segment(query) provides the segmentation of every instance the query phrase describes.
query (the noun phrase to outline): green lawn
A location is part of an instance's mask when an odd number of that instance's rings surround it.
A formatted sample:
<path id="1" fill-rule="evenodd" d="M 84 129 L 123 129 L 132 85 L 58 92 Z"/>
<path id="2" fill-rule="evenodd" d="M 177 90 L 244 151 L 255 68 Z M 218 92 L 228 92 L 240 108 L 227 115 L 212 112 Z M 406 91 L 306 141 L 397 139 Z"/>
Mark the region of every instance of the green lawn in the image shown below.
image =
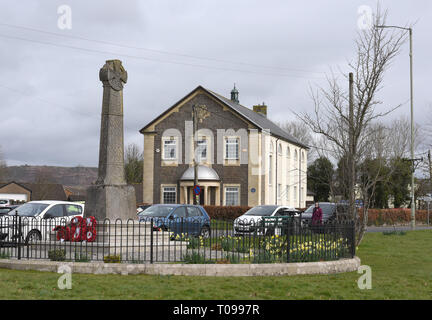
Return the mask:
<path id="1" fill-rule="evenodd" d="M 61 290 L 57 288 L 58 273 L 0 270 L 0 299 L 432 299 L 432 230 L 409 232 L 405 235 L 384 235 L 380 233 L 370 233 L 366 235 L 357 253 L 363 264 L 368 265 L 372 268 L 372 290 L 360 290 L 357 286 L 357 280 L 360 275 L 354 272 L 347 274 L 285 277 L 200 277 L 139 275 L 135 276 L 107 275 L 86 275 L 76 274 L 72 275 L 73 285 L 72 290 Z"/>

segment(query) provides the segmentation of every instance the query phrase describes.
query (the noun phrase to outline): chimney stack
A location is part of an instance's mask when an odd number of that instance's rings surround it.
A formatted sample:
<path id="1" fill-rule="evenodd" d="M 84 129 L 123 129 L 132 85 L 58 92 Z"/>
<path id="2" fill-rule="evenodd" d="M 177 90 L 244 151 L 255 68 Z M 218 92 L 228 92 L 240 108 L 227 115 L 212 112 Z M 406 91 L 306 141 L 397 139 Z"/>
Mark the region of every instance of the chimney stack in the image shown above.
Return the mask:
<path id="1" fill-rule="evenodd" d="M 266 106 L 264 102 L 263 103 L 262 105 L 254 105 L 253 107 L 253 111 L 262 115 L 266 117 L 267 117 L 267 104 Z"/>

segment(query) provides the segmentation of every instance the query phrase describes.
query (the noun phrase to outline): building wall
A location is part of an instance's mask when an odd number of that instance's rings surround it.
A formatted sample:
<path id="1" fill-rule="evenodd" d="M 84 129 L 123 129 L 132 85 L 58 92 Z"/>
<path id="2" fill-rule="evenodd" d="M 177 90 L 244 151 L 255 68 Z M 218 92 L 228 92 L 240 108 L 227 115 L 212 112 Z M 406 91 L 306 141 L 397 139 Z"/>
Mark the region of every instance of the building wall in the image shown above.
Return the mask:
<path id="1" fill-rule="evenodd" d="M 180 191 L 179 180 L 182 175 L 192 164 L 192 108 L 194 104 L 206 107 L 198 124 L 198 136 L 213 136 L 208 145 L 208 160 L 201 164 L 214 168 L 221 180 L 221 187 L 217 198 L 224 204 L 224 186 L 236 185 L 240 186 L 240 204 L 252 206 L 263 204 L 278 204 L 299 207 L 305 207 L 307 187 L 306 183 L 307 151 L 295 145 L 258 131 L 253 125 L 233 114 L 232 110 L 226 107 L 213 97 L 201 90 L 198 90 L 180 103 L 171 111 L 163 115 L 161 119 L 146 129 L 144 136 L 144 152 L 143 201 L 151 203 L 161 203 L 161 186 L 177 186 L 177 203 L 180 199 Z M 245 130 L 248 136 L 245 141 L 241 141 L 239 149 L 240 157 L 248 155 L 248 164 L 242 164 L 238 161 L 218 163 L 217 146 L 224 141 L 218 141 L 218 129 L 234 129 L 234 136 L 241 129 Z M 162 160 L 163 148 L 163 139 L 171 137 L 177 140 L 178 158 L 182 161 L 166 161 Z M 272 185 L 269 185 L 269 154 L 272 155 Z M 280 197 L 276 198 L 276 187 L 277 183 L 281 185 Z M 289 186 L 289 197 L 286 196 L 286 186 Z M 277 150 L 277 145 L 281 146 L 281 154 Z M 276 183 L 276 160 L 278 165 Z M 253 164 L 251 158 L 257 155 Z M 297 151 L 297 161 L 293 160 Z M 274 145 L 270 153 L 270 144 Z M 300 159 L 303 151 L 303 161 Z M 257 157 L 263 161 L 256 161 Z"/>
<path id="2" fill-rule="evenodd" d="M 223 186 L 236 184 L 240 186 L 240 205 L 248 205 L 248 165 L 239 163 L 241 161 L 234 161 L 230 163 L 217 163 L 217 156 L 216 151 L 218 146 L 217 129 L 232 129 L 235 131 L 242 129 L 247 131 L 248 127 L 248 123 L 233 115 L 230 109 L 224 107 L 212 97 L 198 90 L 195 94 L 178 106 L 160 122 L 148 128 L 148 132 L 154 132 L 154 148 L 152 154 L 148 145 L 150 138 L 145 139 L 144 154 L 147 159 L 144 159 L 144 196 L 148 195 L 150 187 L 145 188 L 145 184 L 152 185 L 153 203 L 161 203 L 160 185 L 177 185 L 177 199 L 179 199 L 180 193 L 178 181 L 182 175 L 193 163 L 185 161 L 192 159 L 191 149 L 192 151 L 191 139 L 185 136 L 187 120 L 191 126 L 192 116 L 192 104 L 205 105 L 208 111 L 203 120 L 199 121 L 198 129 L 207 128 L 207 134 L 211 132 L 214 138 L 208 146 L 208 150 L 212 150 L 213 159 L 203 164 L 214 169 L 218 174 L 221 180 L 220 197 L 222 203 L 224 200 L 224 191 Z M 177 147 L 182 153 L 178 155 L 182 162 L 168 162 L 162 160 L 163 144 L 162 146 L 163 136 L 169 136 L 170 131 L 174 138 L 177 130 L 181 140 L 177 142 Z M 146 177 L 152 161 L 153 163 L 153 183 Z M 242 142 L 240 142 L 239 154 L 247 154 L 247 145 L 248 141 L 244 141 L 246 148 L 242 148 Z"/>

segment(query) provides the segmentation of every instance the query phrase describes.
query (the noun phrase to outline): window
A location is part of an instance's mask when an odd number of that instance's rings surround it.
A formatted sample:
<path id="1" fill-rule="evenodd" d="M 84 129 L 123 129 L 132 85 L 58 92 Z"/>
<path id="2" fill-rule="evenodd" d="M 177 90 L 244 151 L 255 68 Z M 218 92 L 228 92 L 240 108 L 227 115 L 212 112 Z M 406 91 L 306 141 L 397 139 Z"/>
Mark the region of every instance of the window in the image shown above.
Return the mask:
<path id="1" fill-rule="evenodd" d="M 197 140 L 197 149 L 196 153 L 197 157 L 197 162 L 200 162 L 207 159 L 207 139 Z"/>
<path id="2" fill-rule="evenodd" d="M 269 185 L 272 185 L 272 155 L 269 155 Z"/>
<path id="3" fill-rule="evenodd" d="M 174 211 L 173 215 L 174 214 L 179 218 L 186 218 L 186 208 L 183 206 L 182 206 L 178 208 Z"/>
<path id="4" fill-rule="evenodd" d="M 294 155 L 295 166 L 297 163 L 296 163 L 298 159 L 298 153 L 296 149 Z"/>
<path id="5" fill-rule="evenodd" d="M 290 149 L 291 148 L 287 147 L 286 155 L 289 160 L 290 158 Z"/>
<path id="6" fill-rule="evenodd" d="M 235 206 L 239 205 L 239 188 L 237 187 L 226 187 L 225 190 L 225 205 L 230 206 Z"/>
<path id="7" fill-rule="evenodd" d="M 228 159 L 236 160 L 239 159 L 239 139 L 237 138 L 230 138 L 226 139 L 225 158 Z"/>
<path id="8" fill-rule="evenodd" d="M 301 153 L 301 162 L 304 163 L 305 159 L 305 154 L 303 150 Z"/>
<path id="9" fill-rule="evenodd" d="M 202 216 L 202 215 L 199 209 L 195 207 L 187 207 L 188 218 L 189 217 L 198 217 Z"/>
<path id="10" fill-rule="evenodd" d="M 293 189 L 293 197 L 294 201 L 297 201 L 297 189 L 296 185 Z"/>
<path id="11" fill-rule="evenodd" d="M 280 143 L 278 146 L 278 154 L 282 156 L 282 146 Z"/>
<path id="12" fill-rule="evenodd" d="M 281 186 L 282 188 L 281 184 L 278 184 L 277 189 L 277 194 L 278 198 L 281 198 Z"/>
<path id="13" fill-rule="evenodd" d="M 44 217 L 50 218 L 57 217 L 63 217 L 63 205 L 55 205 L 52 207 L 46 212 Z"/>
<path id="14" fill-rule="evenodd" d="M 69 216 L 73 216 L 80 215 L 82 212 L 82 207 L 77 205 L 66 205 L 66 215 Z"/>
<path id="15" fill-rule="evenodd" d="M 289 201 L 289 191 L 290 193 L 289 189 L 289 185 L 286 185 L 286 192 L 285 190 L 286 194 L 286 200 Z"/>
<path id="16" fill-rule="evenodd" d="M 176 187 L 164 187 L 163 190 L 163 203 L 166 204 L 172 204 L 176 203 Z"/>
<path id="17" fill-rule="evenodd" d="M 177 144 L 176 140 L 166 140 L 164 141 L 163 158 L 165 160 L 175 160 L 177 157 Z"/>

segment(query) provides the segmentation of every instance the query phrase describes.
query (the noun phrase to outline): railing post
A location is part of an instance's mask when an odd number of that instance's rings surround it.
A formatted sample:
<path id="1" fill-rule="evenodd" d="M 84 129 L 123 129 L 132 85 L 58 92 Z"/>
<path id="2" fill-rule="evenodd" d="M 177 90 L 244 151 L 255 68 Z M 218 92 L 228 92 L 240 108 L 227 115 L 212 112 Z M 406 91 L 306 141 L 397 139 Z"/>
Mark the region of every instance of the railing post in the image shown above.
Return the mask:
<path id="1" fill-rule="evenodd" d="M 353 259 L 356 253 L 356 244 L 355 246 L 356 238 L 355 225 L 355 221 L 352 221 L 352 250 L 351 248 L 352 253 L 352 257 Z"/>
<path id="2" fill-rule="evenodd" d="M 16 227 L 17 228 L 16 231 L 17 240 L 18 250 L 18 255 L 17 259 L 20 260 L 21 260 L 21 216 L 18 215 L 18 211 L 16 211 L 17 222 Z"/>
<path id="3" fill-rule="evenodd" d="M 151 231 L 150 238 L 150 263 L 153 264 L 153 218 L 151 218 L 151 224 L 150 233 Z"/>
<path id="4" fill-rule="evenodd" d="M 287 235 L 287 263 L 291 262 L 290 261 L 290 238 L 291 234 L 290 230 L 290 226 L 291 222 L 289 217 L 288 223 L 286 224 L 287 228 L 286 237 Z M 294 219 L 293 217 L 292 219 Z"/>

